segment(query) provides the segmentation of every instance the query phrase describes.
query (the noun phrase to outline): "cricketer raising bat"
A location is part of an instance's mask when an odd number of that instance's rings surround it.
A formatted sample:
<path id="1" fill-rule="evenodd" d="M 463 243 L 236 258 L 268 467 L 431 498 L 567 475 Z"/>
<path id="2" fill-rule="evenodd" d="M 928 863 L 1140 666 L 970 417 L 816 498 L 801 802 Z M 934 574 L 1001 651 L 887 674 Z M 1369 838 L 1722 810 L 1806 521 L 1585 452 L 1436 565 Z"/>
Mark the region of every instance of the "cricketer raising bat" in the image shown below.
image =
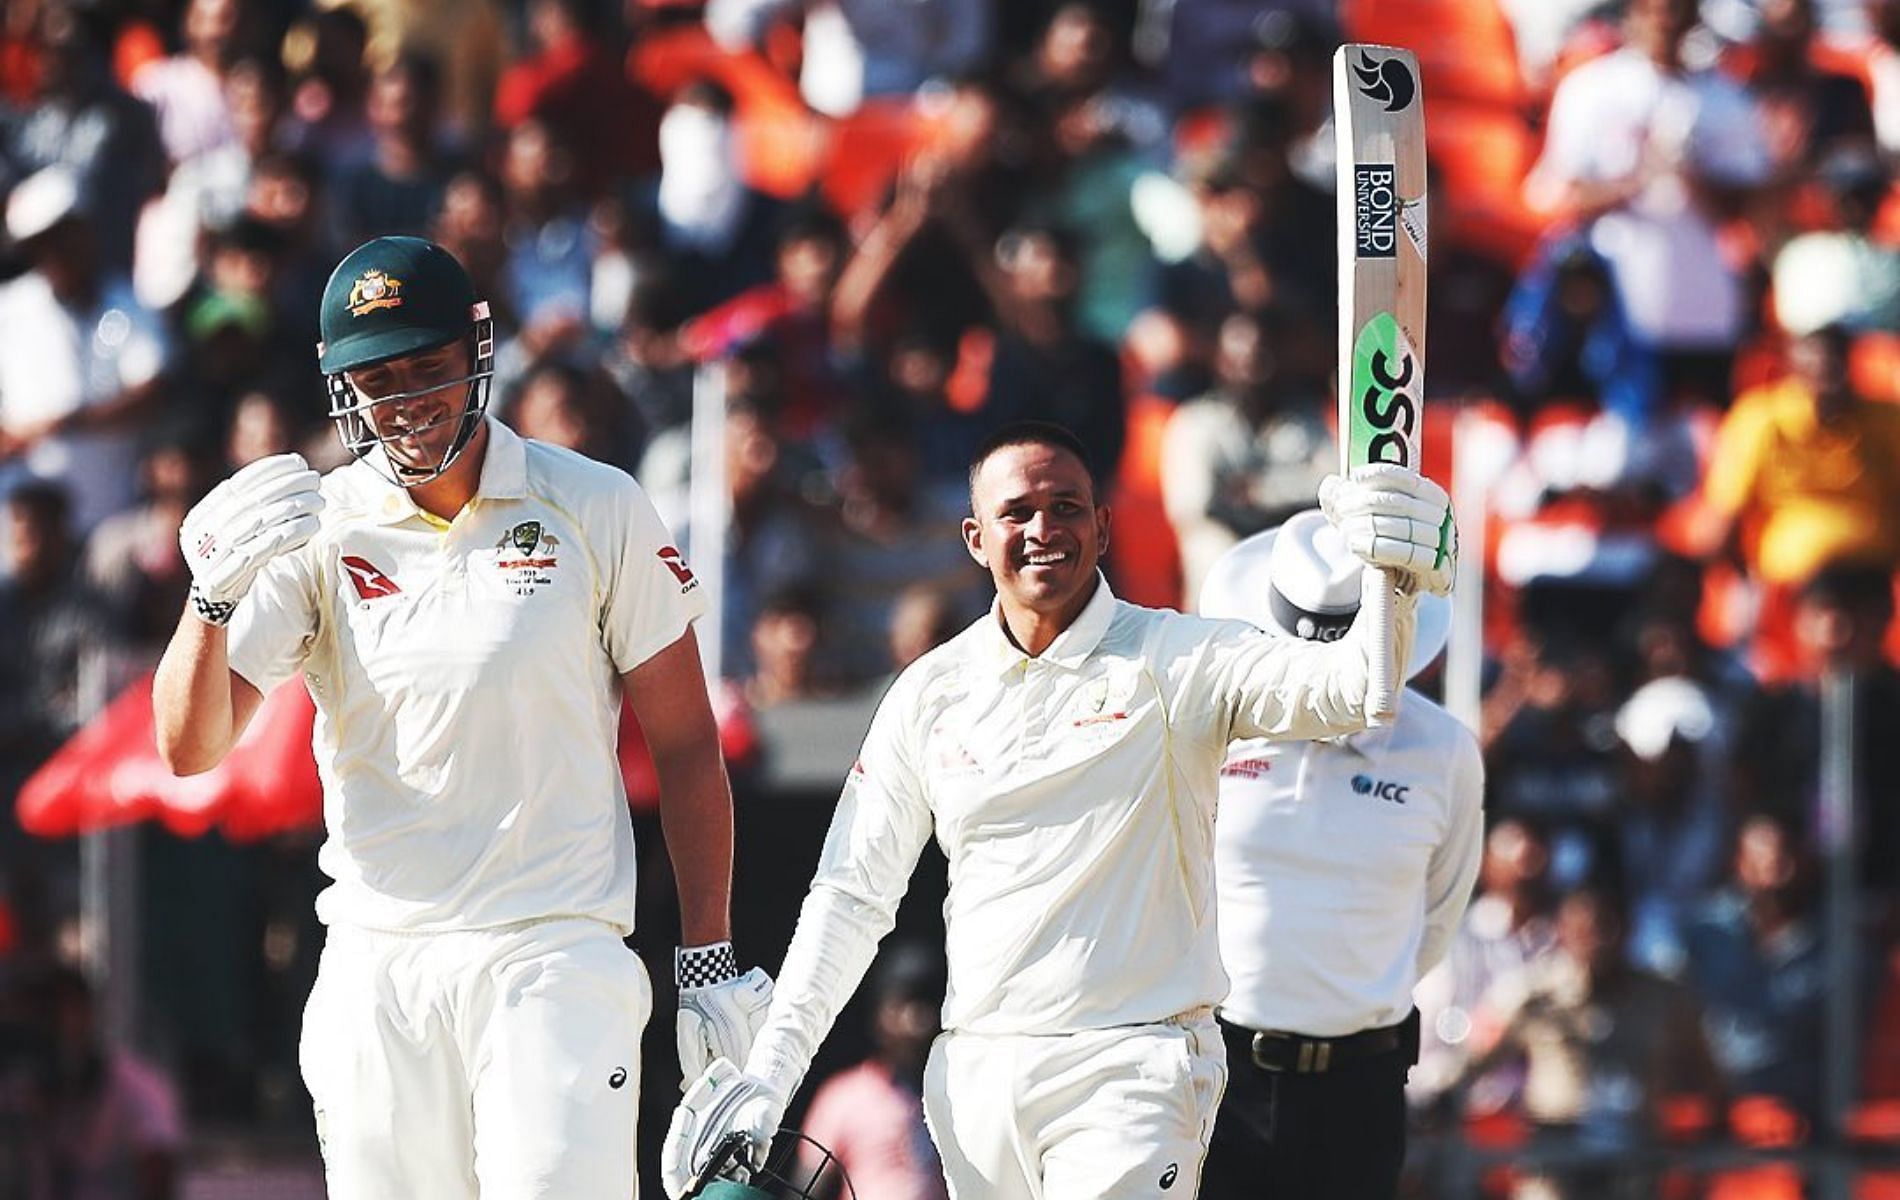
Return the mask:
<path id="1" fill-rule="evenodd" d="M 1417 61 L 1411 52 L 1390 46 L 1348 43 L 1335 52 L 1333 68 L 1337 163 L 1337 221 L 1339 277 L 1338 430 L 1342 474 L 1371 463 L 1388 463 L 1417 471 L 1423 394 L 1427 260 L 1425 131 Z M 1404 666 L 1394 660 L 1391 630 L 1392 585 L 1375 591 L 1367 602 L 1375 636 L 1368 708 L 1374 725 L 1388 725 L 1395 715 Z"/>

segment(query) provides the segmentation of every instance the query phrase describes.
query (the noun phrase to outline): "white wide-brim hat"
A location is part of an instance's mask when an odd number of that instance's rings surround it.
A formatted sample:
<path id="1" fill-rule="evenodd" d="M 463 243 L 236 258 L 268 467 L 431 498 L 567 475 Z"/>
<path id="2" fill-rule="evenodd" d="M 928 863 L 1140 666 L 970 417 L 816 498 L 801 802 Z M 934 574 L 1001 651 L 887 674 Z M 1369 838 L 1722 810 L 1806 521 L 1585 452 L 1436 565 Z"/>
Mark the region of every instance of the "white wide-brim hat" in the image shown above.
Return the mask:
<path id="1" fill-rule="evenodd" d="M 1241 619 L 1273 635 L 1327 642 L 1344 635 L 1360 608 L 1362 561 L 1346 547 L 1341 537 L 1318 509 L 1299 512 L 1280 526 L 1246 538 L 1227 551 L 1211 567 L 1203 583 L 1198 610 L 1202 616 Z M 1451 600 L 1426 593 L 1418 597 L 1416 634 L 1405 672 L 1407 680 L 1416 676 L 1443 652 L 1450 632 Z"/>
<path id="2" fill-rule="evenodd" d="M 44 233 L 67 218 L 78 215 L 81 207 L 81 193 L 77 175 L 69 167 L 54 165 L 44 168 L 20 181 L 8 195 L 5 210 L 5 225 L 8 238 L 16 245 L 26 242 Z"/>

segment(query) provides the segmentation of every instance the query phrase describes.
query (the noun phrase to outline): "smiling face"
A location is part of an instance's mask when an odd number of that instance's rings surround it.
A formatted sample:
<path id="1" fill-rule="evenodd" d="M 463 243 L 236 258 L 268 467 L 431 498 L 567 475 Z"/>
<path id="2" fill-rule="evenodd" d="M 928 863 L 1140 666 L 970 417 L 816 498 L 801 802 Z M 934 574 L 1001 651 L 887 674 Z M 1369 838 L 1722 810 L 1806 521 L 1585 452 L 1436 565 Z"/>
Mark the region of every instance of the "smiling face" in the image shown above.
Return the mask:
<path id="1" fill-rule="evenodd" d="M 363 413 L 393 462 L 400 467 L 430 473 L 444 460 L 456 438 L 468 399 L 469 347 L 466 338 L 345 373 L 360 403 L 369 404 Z M 405 399 L 377 402 L 382 398 L 400 395 Z"/>
<path id="2" fill-rule="evenodd" d="M 962 530 L 970 555 L 989 570 L 1005 610 L 1029 613 L 1064 627 L 1085 606 L 1092 592 L 1098 562 L 1108 540 L 1109 509 L 1096 503 L 1088 470 L 1072 452 L 1057 446 L 1033 442 L 1002 447 L 986 458 L 972 475 L 972 517 L 965 519 Z"/>

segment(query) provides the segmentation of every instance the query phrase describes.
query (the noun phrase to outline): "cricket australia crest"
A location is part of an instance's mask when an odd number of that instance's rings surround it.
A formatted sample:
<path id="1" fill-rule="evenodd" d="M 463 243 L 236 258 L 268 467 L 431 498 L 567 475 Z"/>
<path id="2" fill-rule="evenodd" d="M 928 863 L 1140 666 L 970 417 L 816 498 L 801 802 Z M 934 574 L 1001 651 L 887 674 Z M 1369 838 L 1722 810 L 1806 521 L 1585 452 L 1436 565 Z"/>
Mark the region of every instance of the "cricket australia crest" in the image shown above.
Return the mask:
<path id="1" fill-rule="evenodd" d="M 504 532 L 495 545 L 495 568 L 500 572 L 504 585 L 517 596 L 529 596 L 553 582 L 552 570 L 559 564 L 555 553 L 561 540 L 546 530 L 542 522 L 530 520 L 517 523 Z"/>
<path id="2" fill-rule="evenodd" d="M 381 269 L 369 269 L 353 283 L 346 305 L 353 317 L 360 317 L 368 313 L 381 309 L 400 307 L 403 302 L 401 280 L 389 276 Z"/>

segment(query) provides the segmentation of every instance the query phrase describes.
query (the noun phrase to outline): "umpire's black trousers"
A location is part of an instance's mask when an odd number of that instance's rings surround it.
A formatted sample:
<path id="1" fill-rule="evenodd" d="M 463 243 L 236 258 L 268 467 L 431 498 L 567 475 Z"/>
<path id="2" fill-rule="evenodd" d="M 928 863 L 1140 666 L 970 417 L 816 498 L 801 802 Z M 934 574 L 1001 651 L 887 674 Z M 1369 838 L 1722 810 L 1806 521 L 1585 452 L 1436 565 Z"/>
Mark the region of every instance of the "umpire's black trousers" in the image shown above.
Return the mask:
<path id="1" fill-rule="evenodd" d="M 1407 1115 L 1403 1087 L 1417 1052 L 1417 1013 L 1399 1026 L 1330 1042 L 1295 1038 L 1257 1038 L 1254 1031 L 1223 1022 L 1231 1079 L 1217 1119 L 1203 1174 L 1201 1200 L 1393 1200 L 1405 1153 Z"/>

